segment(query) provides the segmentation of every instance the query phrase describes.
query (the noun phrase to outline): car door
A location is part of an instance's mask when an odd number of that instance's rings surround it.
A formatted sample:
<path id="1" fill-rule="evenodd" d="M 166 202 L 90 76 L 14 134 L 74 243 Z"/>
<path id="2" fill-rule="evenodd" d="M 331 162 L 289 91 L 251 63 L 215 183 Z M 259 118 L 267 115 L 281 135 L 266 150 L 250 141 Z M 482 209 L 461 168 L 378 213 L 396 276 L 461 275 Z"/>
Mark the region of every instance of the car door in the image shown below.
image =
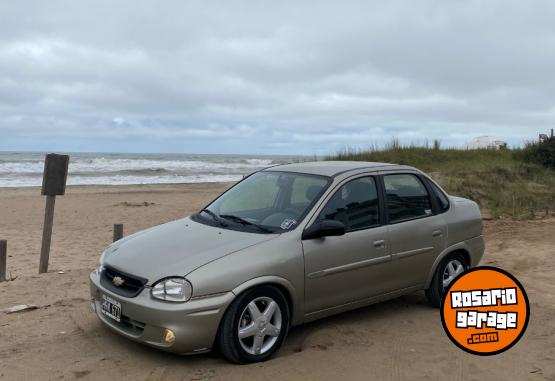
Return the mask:
<path id="1" fill-rule="evenodd" d="M 346 225 L 346 234 L 339 236 L 302 240 L 305 263 L 305 313 L 310 313 L 366 298 L 382 293 L 390 283 L 391 274 L 387 269 L 387 263 L 391 260 L 387 236 L 387 227 L 383 223 L 383 209 L 380 205 L 381 196 L 374 176 L 363 176 L 345 182 L 330 196 L 321 209 L 316 220 L 329 219 L 341 221 Z"/>
<path id="2" fill-rule="evenodd" d="M 421 285 L 425 282 L 435 259 L 443 249 L 446 235 L 446 226 L 442 215 L 434 213 L 434 206 L 429 192 L 422 179 L 416 173 L 394 173 L 383 175 L 383 187 L 386 198 L 386 213 L 389 229 L 390 246 L 392 259 L 391 264 L 397 274 L 395 288 L 399 289 Z"/>

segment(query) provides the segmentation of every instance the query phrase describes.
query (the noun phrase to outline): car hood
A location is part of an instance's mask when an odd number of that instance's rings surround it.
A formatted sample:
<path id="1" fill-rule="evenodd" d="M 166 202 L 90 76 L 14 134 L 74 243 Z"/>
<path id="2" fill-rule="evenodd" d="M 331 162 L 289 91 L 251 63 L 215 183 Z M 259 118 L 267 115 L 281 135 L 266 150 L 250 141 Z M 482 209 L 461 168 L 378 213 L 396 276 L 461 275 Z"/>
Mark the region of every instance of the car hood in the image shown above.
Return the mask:
<path id="1" fill-rule="evenodd" d="M 134 234 L 112 244 L 105 251 L 102 259 L 103 265 L 107 265 L 126 273 L 148 279 L 148 284 L 151 285 L 160 279 L 169 276 L 184 276 L 201 266 L 229 254 L 271 239 L 277 237 L 277 234 L 260 234 L 230 230 L 206 225 L 193 221 L 189 217 L 154 227 Z"/>

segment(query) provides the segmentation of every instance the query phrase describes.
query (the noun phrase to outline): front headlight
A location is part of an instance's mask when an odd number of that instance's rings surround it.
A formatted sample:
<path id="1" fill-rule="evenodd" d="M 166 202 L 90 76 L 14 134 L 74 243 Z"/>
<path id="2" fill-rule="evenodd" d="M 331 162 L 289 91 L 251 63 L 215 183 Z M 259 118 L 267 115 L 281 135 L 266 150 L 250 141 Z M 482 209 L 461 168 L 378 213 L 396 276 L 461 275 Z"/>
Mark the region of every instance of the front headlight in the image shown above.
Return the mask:
<path id="1" fill-rule="evenodd" d="M 185 279 L 180 277 L 173 277 L 160 280 L 153 286 L 151 291 L 151 295 L 155 298 L 167 301 L 178 302 L 184 302 L 188 301 L 191 297 L 192 293 L 192 287 L 190 283 Z"/>

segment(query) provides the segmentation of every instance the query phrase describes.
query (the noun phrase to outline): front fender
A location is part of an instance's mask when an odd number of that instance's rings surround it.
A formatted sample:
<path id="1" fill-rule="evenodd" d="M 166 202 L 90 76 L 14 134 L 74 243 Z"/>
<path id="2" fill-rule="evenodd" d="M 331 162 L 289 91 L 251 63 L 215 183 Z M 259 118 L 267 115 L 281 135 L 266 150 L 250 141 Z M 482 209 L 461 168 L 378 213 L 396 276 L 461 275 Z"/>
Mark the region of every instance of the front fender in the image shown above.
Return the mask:
<path id="1" fill-rule="evenodd" d="M 293 325 L 301 323 L 304 310 L 303 300 L 304 296 L 304 259 L 300 242 L 300 230 L 283 234 L 276 238 L 244 249 L 222 257 L 214 261 L 210 262 L 188 274 L 187 278 L 193 286 L 193 296 L 197 297 L 231 291 L 236 295 L 248 288 L 264 283 L 274 283 L 287 291 L 292 304 L 291 308 L 292 312 L 291 321 Z"/>
<path id="2" fill-rule="evenodd" d="M 299 299 L 297 291 L 291 283 L 287 279 L 277 276 L 263 276 L 251 279 L 234 288 L 232 291 L 236 296 L 250 288 L 265 284 L 272 284 L 280 286 L 287 291 L 288 295 L 285 297 L 290 301 L 291 321 L 291 325 L 297 325 L 302 323 L 303 315 L 301 305 L 302 301 Z"/>

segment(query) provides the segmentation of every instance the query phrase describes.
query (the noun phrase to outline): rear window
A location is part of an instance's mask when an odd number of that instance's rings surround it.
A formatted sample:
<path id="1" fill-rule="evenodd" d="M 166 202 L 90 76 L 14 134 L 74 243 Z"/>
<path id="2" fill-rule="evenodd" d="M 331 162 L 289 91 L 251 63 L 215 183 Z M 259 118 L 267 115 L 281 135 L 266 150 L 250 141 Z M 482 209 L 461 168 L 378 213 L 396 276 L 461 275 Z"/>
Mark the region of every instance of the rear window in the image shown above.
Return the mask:
<path id="1" fill-rule="evenodd" d="M 439 211 L 442 213 L 448 210 L 449 208 L 449 201 L 447 197 L 443 191 L 433 182 L 432 181 L 428 181 L 433 191 L 434 195 L 435 198 L 439 208 Z"/>

